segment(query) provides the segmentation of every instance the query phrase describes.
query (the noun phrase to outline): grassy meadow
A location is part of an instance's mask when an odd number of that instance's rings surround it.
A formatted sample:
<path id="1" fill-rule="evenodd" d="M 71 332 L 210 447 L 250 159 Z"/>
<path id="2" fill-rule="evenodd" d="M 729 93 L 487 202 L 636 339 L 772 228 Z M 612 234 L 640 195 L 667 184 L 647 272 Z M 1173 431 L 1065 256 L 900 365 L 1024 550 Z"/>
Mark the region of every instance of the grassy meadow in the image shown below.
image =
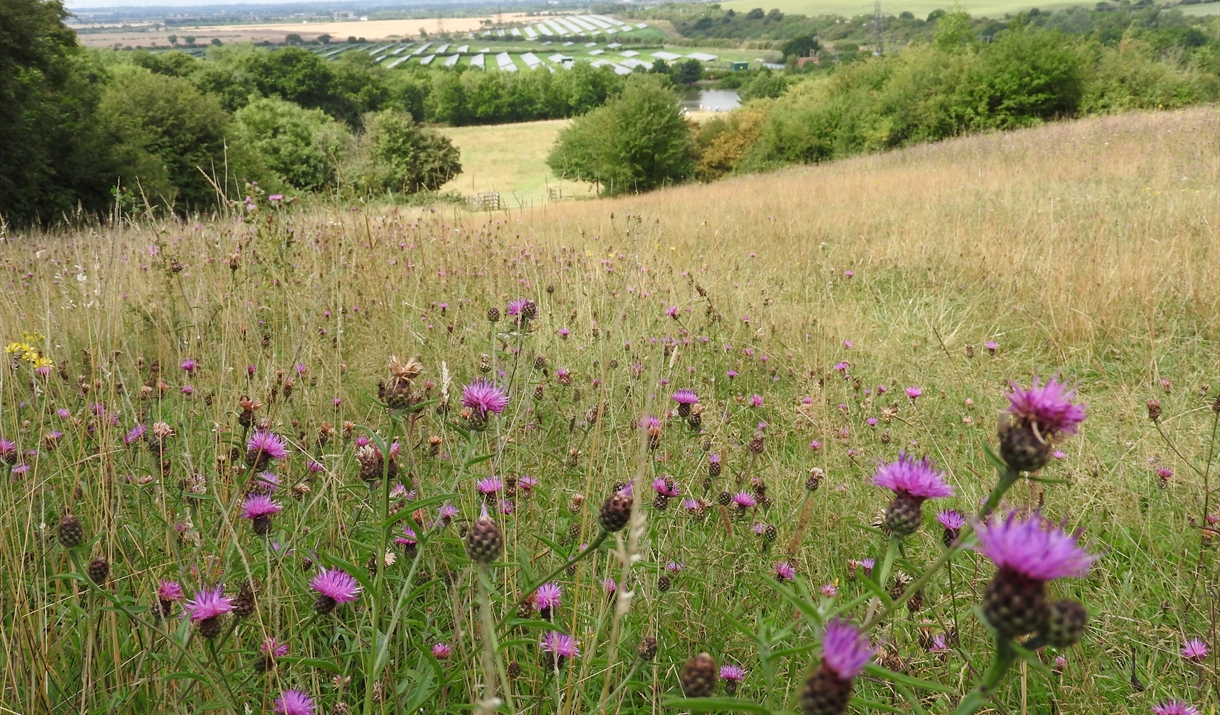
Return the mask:
<path id="1" fill-rule="evenodd" d="M 542 203 L 546 200 L 548 188 L 558 188 L 568 197 L 587 197 L 593 195 L 593 186 L 579 182 L 558 179 L 546 164 L 546 158 L 560 133 L 570 120 L 553 120 L 502 125 L 445 128 L 440 130 L 461 151 L 462 173 L 443 187 L 442 191 L 454 190 L 469 196 L 476 193 L 497 191 L 502 193 L 502 199 L 516 209 L 521 201 L 525 205 Z"/>
<path id="2" fill-rule="evenodd" d="M 755 0 L 728 0 L 721 3 L 722 8 L 745 12 L 760 6 L 764 10 L 777 9 L 787 14 L 802 14 L 810 16 L 825 15 L 840 15 L 847 18 L 872 14 L 872 5 L 851 0 L 770 0 L 766 3 Z M 1054 1 L 1047 3 L 1036 3 L 1025 0 L 964 0 L 960 4 L 964 10 L 974 16 L 1001 17 L 1009 13 L 1015 13 L 1035 7 L 1045 10 L 1055 10 L 1089 3 L 1073 2 L 1069 0 Z M 940 0 L 899 0 L 891 3 L 883 3 L 883 11 L 889 15 L 895 15 L 907 10 L 918 17 L 925 17 L 936 9 L 950 10 L 954 4 Z"/>
<path id="3" fill-rule="evenodd" d="M 858 623 L 883 612 L 871 634 L 879 663 L 904 681 L 870 670 L 856 680 L 853 712 L 950 713 L 988 665 L 993 641 L 974 610 L 995 568 L 978 554 L 959 550 L 905 607 L 883 605 L 946 552 L 933 512 L 946 507 L 973 514 L 997 481 L 986 455 L 1011 383 L 1062 375 L 1089 416 L 1035 480 L 1021 479 L 1005 496 L 1005 508 L 1033 508 L 1084 532 L 1080 542 L 1100 557 L 1087 577 L 1053 582 L 1053 595 L 1083 601 L 1091 620 L 1082 642 L 1011 670 L 986 713 L 1137 713 L 1175 697 L 1213 714 L 1220 705 L 1220 657 L 1183 658 L 1187 639 L 1218 643 L 1216 550 L 1208 516 L 1220 514 L 1212 465 L 1220 377 L 1220 120 L 1215 107 L 1082 120 L 643 195 L 489 214 L 365 205 L 288 207 L 189 220 L 100 226 L 6 237 L 0 337 L 13 347 L 0 374 L 0 454 L 11 473 L 0 490 L 0 702 L 6 712 L 270 712 L 288 688 L 308 694 L 319 713 L 469 713 L 493 682 L 505 713 L 689 713 L 678 688 L 682 665 L 701 651 L 745 674 L 705 708 L 735 712 L 790 712 L 821 653 L 822 621 L 837 613 Z M 887 537 L 872 524 L 892 496 L 869 479 L 903 450 L 932 458 L 957 495 L 928 504 L 887 579 L 859 564 L 887 557 Z M 389 410 L 377 399 L 392 357 L 419 356 L 423 372 L 412 380 L 414 411 Z M 463 387 L 483 377 L 505 390 L 509 405 L 482 430 L 463 413 Z M 473 564 L 463 543 L 485 507 L 500 529 L 505 550 L 486 570 Z M 359 596 L 321 614 L 310 581 L 327 567 L 360 579 Z M 238 607 L 216 620 L 218 635 L 180 614 L 199 590 L 221 586 Z M 598 512 L 617 485 L 635 481 L 633 525 L 601 539 Z M 265 466 L 246 440 L 263 428 L 287 440 L 287 455 Z M 684 387 L 699 394 L 701 424 L 684 422 L 669 395 Z M 283 509 L 264 522 L 242 518 L 249 495 L 263 493 Z M 539 650 L 552 631 L 573 636 L 580 650 L 557 660 Z M 550 610 L 521 598 L 545 578 L 563 589 Z M 535 300 L 537 315 L 522 331 L 507 310 L 514 299 Z M 510 182 L 508 146 L 498 159 L 466 167 Z M 58 524 L 68 512 L 80 520 L 83 543 L 70 549 Z M 1145 405 L 1155 398 L 1164 414 L 1154 424 Z M 776 580 L 781 563 L 795 570 L 793 582 Z M 657 498 L 653 480 L 680 496 Z M 654 437 L 637 425 L 655 416 Z"/>

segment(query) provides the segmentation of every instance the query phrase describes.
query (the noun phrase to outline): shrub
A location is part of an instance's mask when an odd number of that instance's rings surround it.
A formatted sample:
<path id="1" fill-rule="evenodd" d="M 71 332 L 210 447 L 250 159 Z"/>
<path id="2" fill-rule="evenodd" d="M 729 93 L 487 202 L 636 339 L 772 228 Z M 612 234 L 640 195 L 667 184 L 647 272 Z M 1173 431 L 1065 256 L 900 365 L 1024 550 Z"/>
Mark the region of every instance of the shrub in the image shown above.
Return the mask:
<path id="1" fill-rule="evenodd" d="M 265 98 L 254 102 L 236 112 L 230 134 L 234 144 L 240 145 L 250 152 L 269 170 L 285 183 L 300 190 L 315 190 L 331 185 L 335 176 L 335 163 L 343 153 L 348 134 L 340 125 L 320 110 L 307 110 L 289 102 L 276 98 Z"/>
<path id="2" fill-rule="evenodd" d="M 605 187 L 610 194 L 649 190 L 689 177 L 693 170 L 693 149 L 690 124 L 683 116 L 671 88 L 664 78 L 653 75 L 632 75 L 620 96 L 577 120 L 562 132 L 546 163 L 560 177 L 593 182 Z"/>
<path id="3" fill-rule="evenodd" d="M 461 173 L 460 153 L 448 138 L 434 131 L 420 127 L 409 116 L 398 112 L 387 111 L 370 115 L 365 118 L 366 132 L 361 138 L 356 161 L 353 165 L 352 180 L 359 191 L 366 194 L 385 193 L 413 194 L 424 191 L 435 191 Z"/>

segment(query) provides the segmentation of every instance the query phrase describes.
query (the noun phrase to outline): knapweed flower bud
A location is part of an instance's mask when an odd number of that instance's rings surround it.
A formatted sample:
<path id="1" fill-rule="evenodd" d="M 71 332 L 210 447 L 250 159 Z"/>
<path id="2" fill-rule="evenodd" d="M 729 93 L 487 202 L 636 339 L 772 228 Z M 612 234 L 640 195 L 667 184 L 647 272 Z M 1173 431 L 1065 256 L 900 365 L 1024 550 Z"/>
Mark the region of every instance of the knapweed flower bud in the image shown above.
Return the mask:
<path id="1" fill-rule="evenodd" d="M 716 662 L 708 653 L 700 653 L 689 660 L 683 667 L 679 673 L 679 682 L 683 693 L 686 697 L 695 698 L 708 697 L 715 693 L 718 682 L 718 670 Z"/>
<path id="2" fill-rule="evenodd" d="M 503 538 L 500 530 L 494 520 L 489 517 L 484 505 L 482 514 L 473 524 L 466 536 L 466 550 L 472 561 L 481 565 L 485 565 L 490 563 L 500 556 L 503 548 Z"/>
<path id="3" fill-rule="evenodd" d="M 601 508 L 598 516 L 599 524 L 604 531 L 614 533 L 626 527 L 630 519 L 633 502 L 633 498 L 630 488 L 625 488 L 616 492 L 606 499 Z"/>
<path id="4" fill-rule="evenodd" d="M 110 566 L 108 560 L 103 557 L 98 557 L 91 562 L 87 568 L 87 574 L 92 581 L 100 586 L 104 586 L 110 571 Z"/>
<path id="5" fill-rule="evenodd" d="M 1159 400 L 1154 399 L 1147 402 L 1147 406 L 1148 416 L 1150 420 L 1156 422 L 1162 417 L 1162 408 Z"/>
<path id="6" fill-rule="evenodd" d="M 57 528 L 58 538 L 61 544 L 66 548 L 74 548 L 80 545 L 84 540 L 84 535 L 83 528 L 80 521 L 75 515 L 69 514 L 65 514 L 61 518 Z"/>
<path id="7" fill-rule="evenodd" d="M 642 660 L 651 662 L 655 657 L 657 653 L 658 645 L 656 638 L 651 636 L 647 636 L 642 639 L 638 648 L 638 657 Z"/>
<path id="8" fill-rule="evenodd" d="M 1088 619 L 1087 611 L 1082 603 L 1072 600 L 1060 600 L 1051 604 L 1047 621 L 1039 633 L 1042 637 L 1046 644 L 1058 648 L 1067 648 L 1079 642 L 1084 634 Z"/>

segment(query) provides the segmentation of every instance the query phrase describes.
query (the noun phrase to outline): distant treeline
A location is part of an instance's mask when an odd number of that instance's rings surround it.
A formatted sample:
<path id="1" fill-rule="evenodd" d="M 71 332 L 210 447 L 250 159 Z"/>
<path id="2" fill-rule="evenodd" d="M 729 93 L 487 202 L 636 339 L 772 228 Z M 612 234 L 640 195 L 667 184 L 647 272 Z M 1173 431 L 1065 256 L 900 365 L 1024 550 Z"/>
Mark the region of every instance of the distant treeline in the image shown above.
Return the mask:
<path id="1" fill-rule="evenodd" d="M 803 78 L 790 74 L 760 75 L 740 90 L 745 98 L 755 99 L 730 115 L 701 124 L 696 137 L 696 175 L 707 181 L 733 172 L 751 172 L 789 164 L 819 162 L 866 152 L 879 151 L 981 131 L 1017 128 L 1057 119 L 1141 109 L 1170 109 L 1220 100 L 1220 46 L 1212 40 L 1189 51 L 1167 47 L 1133 29 L 1113 46 L 1090 36 L 1071 36 L 1024 18 L 1011 22 L 986 43 L 974 32 L 972 19 L 963 12 L 952 12 L 938 19 L 938 32 L 930 42 L 914 44 L 897 53 L 865 59 Z"/>
<path id="2" fill-rule="evenodd" d="M 365 52 L 351 51 L 330 64 L 304 48 L 264 49 L 247 44 L 210 48 L 207 61 L 182 53 L 91 51 L 79 47 L 59 0 L 7 0 L 0 4 L 0 22 L 13 42 L 0 42 L 0 219 L 15 224 L 56 221 L 69 214 L 171 207 L 179 211 L 205 210 L 228 197 L 242 197 L 255 180 L 264 192 L 338 190 L 366 195 L 436 190 L 460 170 L 457 151 L 444 137 L 421 125 L 426 122 L 461 124 L 510 122 L 575 116 L 603 104 L 624 82 L 610 69 L 579 63 L 571 71 L 515 73 L 382 68 Z"/>

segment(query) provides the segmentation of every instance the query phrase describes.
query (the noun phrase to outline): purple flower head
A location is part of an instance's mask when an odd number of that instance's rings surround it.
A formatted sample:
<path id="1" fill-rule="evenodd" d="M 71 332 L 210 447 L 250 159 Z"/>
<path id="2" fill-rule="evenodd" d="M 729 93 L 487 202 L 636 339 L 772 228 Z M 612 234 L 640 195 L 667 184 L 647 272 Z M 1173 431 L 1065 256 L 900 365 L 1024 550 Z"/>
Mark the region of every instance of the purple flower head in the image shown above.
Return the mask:
<path id="1" fill-rule="evenodd" d="M 1201 639 L 1196 638 L 1187 640 L 1181 650 L 1181 655 L 1186 659 L 1195 663 L 1201 663 L 1206 659 L 1210 652 L 1208 644 Z"/>
<path id="2" fill-rule="evenodd" d="M 988 341 L 984 343 L 984 346 L 989 352 L 994 353 L 999 347 L 997 341 Z"/>
<path id="3" fill-rule="evenodd" d="M 396 545 L 403 546 L 412 546 L 417 544 L 417 535 L 411 527 L 404 526 L 403 531 L 403 535 L 395 537 L 394 541 Z"/>
<path id="4" fill-rule="evenodd" d="M 176 601 L 181 599 L 183 595 L 182 587 L 176 581 L 170 580 L 161 580 L 158 590 L 158 599 L 162 601 Z"/>
<path id="5" fill-rule="evenodd" d="M 1028 426 L 1036 428 L 1038 434 L 1049 440 L 1061 435 L 1076 434 L 1079 424 L 1086 419 L 1085 407 L 1071 402 L 1076 393 L 1054 377 L 1044 385 L 1040 384 L 1039 378 L 1035 376 L 1031 387 L 1027 391 L 1014 382 L 1012 386 L 1013 390 L 1008 396 L 1010 405 L 1007 411 L 1013 418 L 1017 426 Z"/>
<path id="6" fill-rule="evenodd" d="M 937 521 L 946 529 L 955 532 L 960 531 L 964 526 L 966 522 L 965 517 L 954 509 L 940 511 L 936 515 Z"/>
<path id="7" fill-rule="evenodd" d="M 871 558 L 865 558 L 860 560 L 861 567 L 867 572 L 871 572 L 875 566 L 875 559 Z"/>
<path id="8" fill-rule="evenodd" d="M 441 520 L 446 521 L 450 520 L 457 516 L 458 512 L 457 507 L 447 504 L 438 509 L 438 516 Z"/>
<path id="9" fill-rule="evenodd" d="M 527 476 L 521 476 L 518 481 L 518 486 L 524 493 L 530 493 L 538 484 L 538 480 L 530 476 L 526 475 Z"/>
<path id="10" fill-rule="evenodd" d="M 502 479 L 496 476 L 492 476 L 476 481 L 476 489 L 482 494 L 486 495 L 493 494 L 500 492 L 504 487 Z"/>
<path id="11" fill-rule="evenodd" d="M 310 582 L 311 587 L 321 594 L 328 597 L 341 604 L 354 601 L 358 598 L 361 588 L 355 578 L 340 569 L 335 568 L 326 570 L 316 575 Z"/>
<path id="12" fill-rule="evenodd" d="M 927 652 L 934 653 L 948 652 L 950 649 L 947 644 L 947 640 L 945 634 L 937 634 L 934 638 Z"/>
<path id="13" fill-rule="evenodd" d="M 559 608 L 562 594 L 562 588 L 559 584 L 552 582 L 548 582 L 539 587 L 535 594 L 534 601 L 535 608 L 540 611 L 544 611 Z"/>
<path id="14" fill-rule="evenodd" d="M 871 660 L 876 651 L 870 647 L 867 635 L 860 632 L 848 622 L 836 618 L 827 623 L 823 646 L 823 656 L 825 665 L 835 672 L 841 680 L 848 681 L 856 677 Z"/>
<path id="15" fill-rule="evenodd" d="M 906 388 L 905 392 L 908 398 L 914 400 L 922 396 L 922 389 L 918 387 L 912 386 Z"/>
<path id="16" fill-rule="evenodd" d="M 720 679 L 739 683 L 744 680 L 745 675 L 745 671 L 742 667 L 734 665 L 723 665 L 720 669 Z"/>
<path id="17" fill-rule="evenodd" d="M 269 496 L 261 494 L 250 494 L 243 503 L 243 512 L 240 518 L 250 519 L 254 519 L 265 516 L 269 516 L 279 512 L 283 508 L 278 504 L 273 502 Z"/>
<path id="18" fill-rule="evenodd" d="M 142 422 L 133 427 L 124 437 L 124 443 L 129 445 L 134 443 L 143 438 L 146 432 L 146 427 Z"/>
<path id="19" fill-rule="evenodd" d="M 662 426 L 661 420 L 655 416 L 647 416 L 649 417 L 639 419 L 639 427 L 648 431 L 651 433 L 659 433 Z"/>
<path id="20" fill-rule="evenodd" d="M 944 482 L 942 473 L 936 471 L 931 461 L 927 458 L 918 461 L 901 451 L 898 461 L 880 466 L 873 479 L 873 485 L 890 489 L 897 494 L 913 497 L 919 500 L 947 497 L 953 495 L 953 487 Z"/>
<path id="21" fill-rule="evenodd" d="M 438 642 L 431 647 L 432 656 L 438 660 L 443 660 L 448 659 L 452 651 L 451 647 L 449 644 L 442 642 Z"/>
<path id="22" fill-rule="evenodd" d="M 287 656 L 289 653 L 289 648 L 288 644 L 281 644 L 274 638 L 267 638 L 260 647 L 261 652 L 267 655 L 271 655 L 277 657 Z"/>
<path id="23" fill-rule="evenodd" d="M 1199 709 L 1181 700 L 1168 700 L 1155 705 L 1151 709 L 1152 715 L 1200 715 Z"/>
<path id="24" fill-rule="evenodd" d="M 284 459 L 288 456 L 286 440 L 267 430 L 257 430 L 249 439 L 247 444 L 248 452 L 257 456 L 261 454 L 270 459 Z"/>
<path id="25" fill-rule="evenodd" d="M 314 701 L 306 694 L 297 690 L 284 690 L 280 698 L 275 699 L 273 712 L 285 715 L 314 715 Z"/>
<path id="26" fill-rule="evenodd" d="M 520 316 L 528 301 L 525 299 L 516 299 L 508 303 L 506 310 L 506 314 L 513 317 Z"/>
<path id="27" fill-rule="evenodd" d="M 579 643 L 571 636 L 553 631 L 550 631 L 545 634 L 541 643 L 541 650 L 545 653 L 553 654 L 555 657 L 570 658 L 580 657 Z"/>
<path id="28" fill-rule="evenodd" d="M 979 544 L 973 548 L 996 564 L 1001 569 L 1009 569 L 1032 579 L 1044 582 L 1059 578 L 1085 576 L 1097 557 L 1089 554 L 1077 544 L 1079 533 L 1070 534 L 1047 522 L 1036 512 L 1024 520 L 1019 520 L 1015 510 L 1004 519 L 993 518 L 987 522 L 976 524 Z"/>
<path id="29" fill-rule="evenodd" d="M 672 319 L 677 320 L 678 316 L 679 308 L 676 306 L 670 306 L 665 309 L 665 314 Z"/>
<path id="30" fill-rule="evenodd" d="M 795 579 L 796 573 L 795 569 L 792 565 L 785 561 L 782 561 L 775 564 L 776 579 L 781 582 L 792 581 Z"/>
<path id="31" fill-rule="evenodd" d="M 714 453 L 709 456 L 709 464 L 720 464 L 721 459 L 720 454 Z"/>
<path id="32" fill-rule="evenodd" d="M 189 373 L 193 373 L 198 367 L 198 363 L 193 359 L 187 359 L 180 364 L 181 369 Z"/>
<path id="33" fill-rule="evenodd" d="M 838 589 L 836 585 L 831 583 L 820 586 L 820 592 L 828 598 L 832 598 L 838 595 Z"/>
<path id="34" fill-rule="evenodd" d="M 680 389 L 672 395 L 673 401 L 681 405 L 683 404 L 690 405 L 698 403 L 699 399 L 697 395 L 694 391 L 687 389 Z"/>
<path id="35" fill-rule="evenodd" d="M 741 509 L 745 509 L 753 507 L 757 504 L 756 499 L 748 492 L 742 491 L 733 495 L 732 500 L 735 506 Z"/>
<path id="36" fill-rule="evenodd" d="M 219 585 L 210 590 L 205 587 L 197 592 L 194 600 L 188 601 L 185 606 L 191 621 L 200 621 L 219 616 L 229 612 L 233 607 L 230 599 L 223 596 L 223 585 Z"/>
<path id="37" fill-rule="evenodd" d="M 672 561 L 666 564 L 665 569 L 670 573 L 676 575 L 682 572 L 684 568 L 684 564 L 679 562 L 672 562 Z"/>
<path id="38" fill-rule="evenodd" d="M 681 495 L 681 490 L 679 486 L 675 484 L 671 487 L 664 478 L 658 478 L 653 481 L 652 486 L 654 490 L 657 494 L 669 497 L 675 497 Z"/>
<path id="39" fill-rule="evenodd" d="M 756 408 L 763 406 L 763 399 L 759 394 L 754 394 L 750 399 L 750 406 Z"/>
<path id="40" fill-rule="evenodd" d="M 602 581 L 602 587 L 607 596 L 612 595 L 616 592 L 617 588 L 616 582 L 611 576 Z"/>
<path id="41" fill-rule="evenodd" d="M 498 415 L 507 407 L 509 399 L 494 383 L 479 379 L 464 387 L 462 401 L 463 406 L 471 409 L 481 418 L 486 418 L 491 413 Z"/>

